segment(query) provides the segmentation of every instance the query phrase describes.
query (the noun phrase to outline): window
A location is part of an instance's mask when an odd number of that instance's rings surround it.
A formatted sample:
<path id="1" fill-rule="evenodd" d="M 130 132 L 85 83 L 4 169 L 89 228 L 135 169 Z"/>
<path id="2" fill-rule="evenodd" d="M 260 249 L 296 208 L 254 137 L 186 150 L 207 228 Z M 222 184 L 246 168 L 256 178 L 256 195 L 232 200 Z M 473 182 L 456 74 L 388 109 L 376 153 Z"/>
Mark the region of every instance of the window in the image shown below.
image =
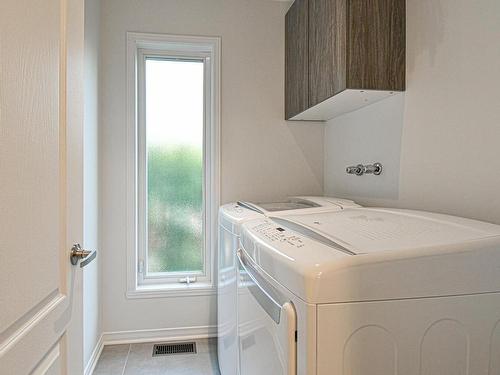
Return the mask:
<path id="1" fill-rule="evenodd" d="M 203 125 L 204 64 L 203 60 L 178 59 L 146 54 L 142 56 L 144 67 L 144 94 L 145 126 L 146 182 L 144 209 L 147 235 L 143 238 L 145 251 L 140 260 L 140 273 L 144 278 L 163 277 L 167 275 L 204 275 L 203 246 Z"/>
<path id="2" fill-rule="evenodd" d="M 128 252 L 129 262 L 128 293 L 130 297 L 159 294 L 186 292 L 193 293 L 212 289 L 212 271 L 217 225 L 218 191 L 218 120 L 219 38 L 169 36 L 164 35 L 128 33 L 129 115 L 129 247 Z"/>

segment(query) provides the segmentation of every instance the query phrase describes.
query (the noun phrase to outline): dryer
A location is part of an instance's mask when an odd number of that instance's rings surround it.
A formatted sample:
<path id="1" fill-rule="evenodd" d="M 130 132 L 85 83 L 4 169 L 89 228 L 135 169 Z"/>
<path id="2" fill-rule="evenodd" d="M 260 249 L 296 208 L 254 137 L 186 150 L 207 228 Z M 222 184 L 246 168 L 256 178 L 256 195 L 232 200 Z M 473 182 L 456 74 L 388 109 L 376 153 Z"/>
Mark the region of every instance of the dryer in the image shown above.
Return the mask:
<path id="1" fill-rule="evenodd" d="M 243 289 L 250 298 L 246 305 L 238 304 L 241 375 L 332 375 L 383 375 L 394 374 L 415 375 L 500 374 L 500 226 L 450 216 L 407 210 L 351 208 L 343 211 L 281 217 L 263 217 L 245 223 L 242 227 L 238 260 L 248 277 Z"/>
<path id="2" fill-rule="evenodd" d="M 352 201 L 329 197 L 300 196 L 290 198 L 286 201 L 266 203 L 253 203 L 247 202 L 231 203 L 221 206 L 219 213 L 218 278 L 217 284 L 218 294 L 217 304 L 218 326 L 218 358 L 221 375 L 235 375 L 239 373 L 237 322 L 238 265 L 236 259 L 236 252 L 238 248 L 241 225 L 250 220 L 267 216 L 271 214 L 275 216 L 285 216 L 299 213 L 308 214 L 329 211 L 338 211 L 352 207 L 360 207 Z M 242 271 L 239 276 L 246 277 Z M 246 298 L 241 297 L 243 305 Z"/>

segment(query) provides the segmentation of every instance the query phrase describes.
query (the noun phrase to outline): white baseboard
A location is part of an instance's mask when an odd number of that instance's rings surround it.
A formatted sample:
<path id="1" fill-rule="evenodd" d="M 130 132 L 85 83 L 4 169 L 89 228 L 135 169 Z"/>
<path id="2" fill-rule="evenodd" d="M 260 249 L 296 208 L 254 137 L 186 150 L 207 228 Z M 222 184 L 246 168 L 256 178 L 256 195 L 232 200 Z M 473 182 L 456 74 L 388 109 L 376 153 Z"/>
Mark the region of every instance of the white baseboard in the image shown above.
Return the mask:
<path id="1" fill-rule="evenodd" d="M 163 341 L 179 341 L 209 338 L 217 336 L 217 326 L 207 326 L 185 327 L 142 330 L 121 331 L 111 332 L 103 332 L 100 337 L 85 368 L 84 375 L 92 375 L 99 358 L 105 345 L 124 344 Z"/>
<path id="2" fill-rule="evenodd" d="M 217 326 L 213 325 L 214 326 L 204 326 L 186 327 L 170 328 L 126 331 L 108 332 L 104 332 L 102 335 L 102 339 L 103 345 L 121 344 L 162 341 L 170 341 L 189 340 L 216 337 L 217 333 Z"/>
<path id="3" fill-rule="evenodd" d="M 86 366 L 85 365 L 84 375 L 92 375 L 98 360 L 104 347 L 103 336 L 101 335 L 96 345 Z"/>

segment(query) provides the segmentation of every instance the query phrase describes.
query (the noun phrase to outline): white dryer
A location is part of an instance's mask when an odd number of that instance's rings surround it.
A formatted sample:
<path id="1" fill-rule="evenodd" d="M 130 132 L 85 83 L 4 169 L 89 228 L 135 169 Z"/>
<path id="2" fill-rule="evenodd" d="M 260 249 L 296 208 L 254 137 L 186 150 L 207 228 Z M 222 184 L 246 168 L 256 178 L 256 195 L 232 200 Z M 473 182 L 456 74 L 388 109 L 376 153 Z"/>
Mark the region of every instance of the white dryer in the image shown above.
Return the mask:
<path id="1" fill-rule="evenodd" d="M 238 248 L 241 225 L 250 220 L 264 217 L 271 214 L 275 216 L 283 216 L 301 213 L 307 214 L 328 211 L 337 211 L 353 207 L 360 207 L 352 201 L 328 197 L 321 197 L 304 196 L 300 197 L 293 197 L 284 202 L 262 203 L 255 204 L 247 202 L 233 203 L 222 205 L 219 212 L 219 240 L 218 263 L 218 356 L 221 375 L 235 375 L 239 373 L 237 325 L 237 315 L 238 267 L 236 259 L 236 252 Z"/>
<path id="2" fill-rule="evenodd" d="M 500 226 L 450 216 L 405 210 L 354 208 L 340 211 L 251 220 L 242 226 L 238 259 L 247 276 L 246 292 L 251 298 L 247 304 L 238 306 L 241 375 L 336 375 L 415 375 L 500 374 Z"/>

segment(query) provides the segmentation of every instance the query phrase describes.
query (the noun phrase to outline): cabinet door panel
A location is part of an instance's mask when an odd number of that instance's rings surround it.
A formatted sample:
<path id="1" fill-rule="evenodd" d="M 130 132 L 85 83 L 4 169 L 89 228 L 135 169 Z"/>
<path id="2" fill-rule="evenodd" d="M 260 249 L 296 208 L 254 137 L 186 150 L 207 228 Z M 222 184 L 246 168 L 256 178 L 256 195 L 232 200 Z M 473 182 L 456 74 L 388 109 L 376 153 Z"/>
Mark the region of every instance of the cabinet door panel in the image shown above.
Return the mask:
<path id="1" fill-rule="evenodd" d="M 349 7 L 347 59 L 349 70 L 347 86 L 354 89 L 399 90 L 403 91 L 405 87 L 405 0 L 349 0 Z"/>
<path id="2" fill-rule="evenodd" d="M 285 118 L 288 119 L 308 108 L 308 0 L 296 0 L 286 15 L 285 26 L 285 110 Z"/>
<path id="3" fill-rule="evenodd" d="M 309 0 L 309 106 L 313 106 L 334 95 L 342 91 L 346 88 L 346 5 L 347 0 Z"/>

